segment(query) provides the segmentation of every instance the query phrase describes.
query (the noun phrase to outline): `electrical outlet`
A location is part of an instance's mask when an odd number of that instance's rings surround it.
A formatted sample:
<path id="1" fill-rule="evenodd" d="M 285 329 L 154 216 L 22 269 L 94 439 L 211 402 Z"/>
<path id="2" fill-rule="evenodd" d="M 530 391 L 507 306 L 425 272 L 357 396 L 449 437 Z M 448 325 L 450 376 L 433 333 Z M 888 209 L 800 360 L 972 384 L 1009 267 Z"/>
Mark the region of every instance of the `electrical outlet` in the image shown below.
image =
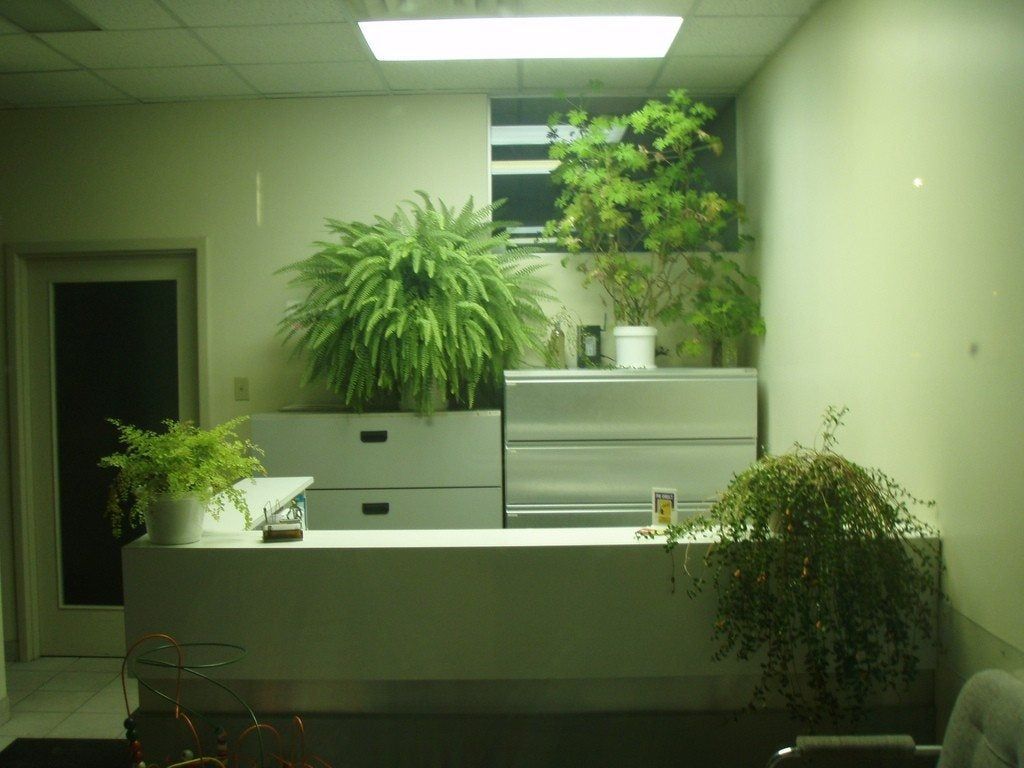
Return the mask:
<path id="1" fill-rule="evenodd" d="M 242 377 L 236 377 L 234 380 L 234 399 L 237 401 L 248 401 L 250 398 L 249 382 L 248 378 Z"/>

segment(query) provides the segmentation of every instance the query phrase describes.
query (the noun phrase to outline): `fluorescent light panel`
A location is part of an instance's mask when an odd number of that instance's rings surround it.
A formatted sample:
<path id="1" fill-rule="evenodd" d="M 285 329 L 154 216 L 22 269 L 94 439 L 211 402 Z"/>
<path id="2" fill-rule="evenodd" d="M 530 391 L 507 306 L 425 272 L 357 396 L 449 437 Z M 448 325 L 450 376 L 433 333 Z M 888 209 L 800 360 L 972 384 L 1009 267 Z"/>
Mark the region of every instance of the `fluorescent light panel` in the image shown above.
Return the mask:
<path id="1" fill-rule="evenodd" d="M 480 18 L 378 21 L 359 22 L 359 26 L 376 59 L 383 61 L 535 59 L 661 58 L 666 54 L 682 23 L 682 18 L 677 16 L 581 16 L 570 17 Z"/>

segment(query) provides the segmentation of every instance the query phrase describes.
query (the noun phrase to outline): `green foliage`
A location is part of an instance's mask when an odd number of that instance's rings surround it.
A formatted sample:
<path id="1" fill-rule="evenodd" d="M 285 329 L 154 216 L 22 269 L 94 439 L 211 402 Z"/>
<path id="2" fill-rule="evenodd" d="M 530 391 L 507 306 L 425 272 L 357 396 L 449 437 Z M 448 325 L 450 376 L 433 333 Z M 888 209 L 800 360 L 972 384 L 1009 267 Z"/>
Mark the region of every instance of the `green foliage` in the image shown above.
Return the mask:
<path id="1" fill-rule="evenodd" d="M 124 451 L 100 459 L 99 466 L 117 469 L 117 476 L 111 488 L 107 511 L 115 536 L 140 523 L 152 502 L 163 496 L 178 498 L 191 495 L 196 497 L 216 520 L 229 499 L 243 514 L 247 527 L 252 523 L 245 495 L 232 485 L 239 480 L 265 471 L 258 457 L 263 452 L 249 441 L 238 439 L 233 430 L 248 417 L 239 416 L 207 431 L 187 422 L 164 420 L 165 432 L 155 432 L 124 424 L 115 419 L 108 420 L 118 429 Z"/>
<path id="2" fill-rule="evenodd" d="M 552 126 L 549 156 L 559 162 L 552 179 L 563 188 L 556 202 L 562 217 L 547 223 L 546 233 L 581 258 L 577 264 L 586 285 L 596 281 L 611 297 L 617 322 L 622 325 L 647 325 L 678 320 L 684 312 L 687 274 L 695 260 L 694 250 L 720 250 L 716 241 L 730 221 L 743 213 L 740 204 L 710 189 L 696 163 L 699 153 L 710 151 L 720 155 L 723 143 L 703 129 L 716 113 L 710 108 L 689 98 L 684 90 L 673 90 L 666 101 L 651 100 L 633 112 L 618 116 L 592 115 L 577 107 L 564 116 L 556 114 L 548 122 L 553 126 L 565 120 L 575 129 L 570 137 L 561 137 Z M 611 140 L 613 133 L 627 131 L 620 141 Z M 642 250 L 651 256 L 636 256 Z"/>
<path id="3" fill-rule="evenodd" d="M 696 356 L 706 349 L 711 349 L 712 365 L 720 366 L 723 342 L 735 340 L 749 334 L 761 336 L 765 331 L 765 325 L 760 313 L 760 303 L 757 297 L 759 286 L 757 279 L 742 270 L 738 264 L 721 254 L 712 252 L 689 259 L 689 266 L 694 285 L 683 319 L 694 331 L 695 337 L 681 343 L 679 351 Z"/>
<path id="4" fill-rule="evenodd" d="M 491 222 L 491 215 L 501 202 L 474 210 L 472 198 L 459 210 L 432 201 L 426 193 L 418 192 L 424 204 L 408 202 L 409 212 L 400 207 L 389 220 L 378 216 L 373 224 L 328 219 L 328 228 L 337 235 L 337 242 L 319 242 L 317 254 L 283 268 L 298 273 L 291 283 L 309 287 L 309 294 L 282 319 L 281 330 L 307 358 L 304 382 L 324 379 L 332 390 L 344 394 L 346 404 L 360 411 L 400 394 L 414 402 L 418 411 L 430 414 L 436 389 L 472 408 L 478 386 L 499 386 L 504 368 L 515 366 L 525 349 L 541 349 L 540 334 L 546 319 L 537 300 L 546 297 L 546 286 L 534 274 L 543 265 L 530 250 L 510 244 L 505 222 Z"/>
<path id="5" fill-rule="evenodd" d="M 862 715 L 870 692 L 899 689 L 911 682 L 916 674 L 922 642 L 931 635 L 938 606 L 940 555 L 936 546 L 919 539 L 935 532 L 911 514 L 907 505 L 923 503 L 882 472 L 862 467 L 835 453 L 835 434 L 847 409 L 826 410 L 821 448 L 796 445 L 790 453 L 765 457 L 737 476 L 709 512 L 664 529 L 644 529 L 637 536 L 652 538 L 666 534 L 668 550 L 683 540 L 702 535 L 713 537 L 704 562 L 707 570 L 693 575 L 691 597 L 709 582 L 717 595 L 717 618 L 712 635 L 719 644 L 714 658 L 759 659 L 761 673 L 750 708 L 764 707 L 770 694 L 782 694 L 791 715 L 811 725 L 826 721 L 836 724 Z"/>

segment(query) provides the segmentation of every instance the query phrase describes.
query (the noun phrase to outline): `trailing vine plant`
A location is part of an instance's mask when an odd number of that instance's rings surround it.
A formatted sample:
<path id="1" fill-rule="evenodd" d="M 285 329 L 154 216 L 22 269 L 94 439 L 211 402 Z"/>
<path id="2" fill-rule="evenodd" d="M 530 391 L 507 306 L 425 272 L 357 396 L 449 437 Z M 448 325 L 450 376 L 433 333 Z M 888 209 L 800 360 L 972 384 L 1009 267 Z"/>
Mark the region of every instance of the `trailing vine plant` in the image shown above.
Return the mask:
<path id="1" fill-rule="evenodd" d="M 905 688 L 916 676 L 922 644 L 932 635 L 940 594 L 938 578 L 941 562 L 934 530 L 911 514 L 910 505 L 928 505 L 881 471 L 862 467 L 836 453 L 836 434 L 848 409 L 827 408 L 819 447 L 797 445 L 788 453 L 763 458 L 735 477 L 709 512 L 665 528 L 642 529 L 637 535 L 644 538 L 666 537 L 667 551 L 699 534 L 713 538 L 704 558 L 704 570 L 689 572 L 691 598 L 709 585 L 717 597 L 717 617 L 712 630 L 716 661 L 731 656 L 760 663 L 760 674 L 748 708 L 760 709 L 780 695 L 791 715 L 811 726 L 825 722 L 835 725 L 862 717 L 871 693 Z"/>
<path id="2" fill-rule="evenodd" d="M 373 223 L 326 220 L 337 241 L 320 241 L 316 254 L 280 269 L 297 273 L 291 282 L 309 289 L 305 299 L 293 306 L 280 323 L 280 331 L 306 359 L 304 383 L 322 378 L 333 391 L 344 394 L 346 404 L 359 411 L 395 401 L 400 395 L 420 413 L 431 413 L 437 393 L 469 407 L 473 407 L 478 387 L 499 388 L 504 368 L 514 367 L 526 349 L 542 350 L 540 335 L 546 321 L 538 299 L 547 298 L 547 285 L 534 275 L 543 265 L 531 250 L 511 243 L 506 223 L 490 219 L 502 201 L 476 209 L 471 198 L 460 210 L 432 200 L 425 192 L 417 192 L 423 204 L 407 201 L 408 211 L 400 205 L 390 219 L 378 216 Z"/>

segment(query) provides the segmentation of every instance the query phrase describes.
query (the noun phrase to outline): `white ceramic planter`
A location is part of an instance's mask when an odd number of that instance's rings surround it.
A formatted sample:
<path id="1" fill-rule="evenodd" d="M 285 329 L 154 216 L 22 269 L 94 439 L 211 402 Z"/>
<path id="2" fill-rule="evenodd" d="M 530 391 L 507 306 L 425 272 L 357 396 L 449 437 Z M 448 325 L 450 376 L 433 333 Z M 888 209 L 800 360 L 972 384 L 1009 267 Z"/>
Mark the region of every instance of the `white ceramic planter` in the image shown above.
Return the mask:
<path id="1" fill-rule="evenodd" d="M 655 359 L 656 328 L 649 326 L 616 326 L 613 331 L 616 353 L 616 366 L 624 368 L 656 368 Z"/>
<path id="2" fill-rule="evenodd" d="M 205 507 L 194 497 L 175 498 L 165 497 L 154 502 L 144 516 L 150 541 L 155 544 L 168 545 L 188 544 L 198 541 L 202 538 Z"/>

